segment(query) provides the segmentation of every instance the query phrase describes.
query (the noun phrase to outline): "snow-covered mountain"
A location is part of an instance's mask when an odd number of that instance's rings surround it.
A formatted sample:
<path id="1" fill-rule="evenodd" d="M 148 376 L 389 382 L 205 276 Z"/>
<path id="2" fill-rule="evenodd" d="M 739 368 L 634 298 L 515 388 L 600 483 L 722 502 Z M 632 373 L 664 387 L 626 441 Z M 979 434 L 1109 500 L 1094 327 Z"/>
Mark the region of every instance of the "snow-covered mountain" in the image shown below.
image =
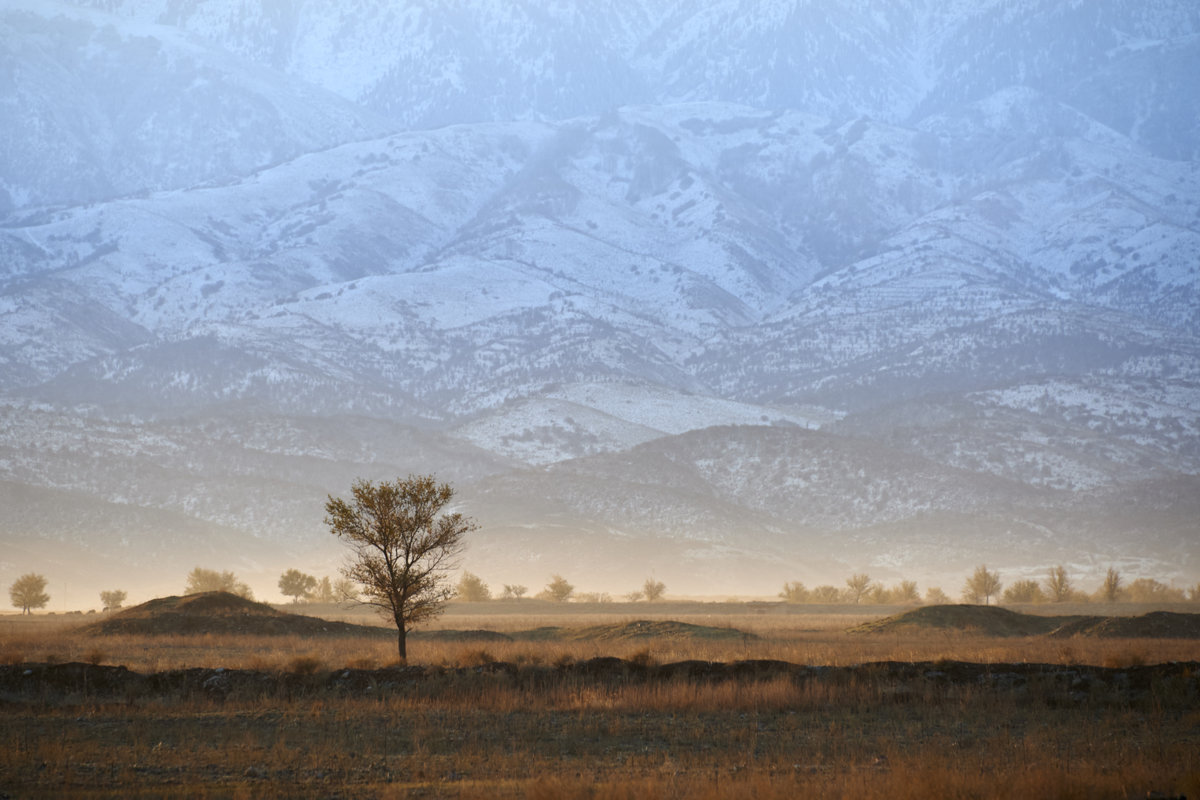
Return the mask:
<path id="1" fill-rule="evenodd" d="M 553 571 L 590 570 L 606 589 L 643 563 L 681 590 L 773 593 L 782 579 L 829 580 L 856 568 L 929 581 L 982 560 L 1017 571 L 1073 559 L 1083 568 L 1154 563 L 1168 576 L 1193 571 L 1200 469 L 1200 108 L 1188 84 L 1200 63 L 1200 12 L 1187 2 L 1006 3 L 746 1 L 694 4 L 609 0 L 600 14 L 552 3 L 249 3 L 238 0 L 43 2 L 0 1 L 0 442 L 1 535 L 19 545 L 0 570 L 23 570 L 64 541 L 127 565 L 153 558 L 187 572 L 202 539 L 226 552 L 246 537 L 244 570 L 270 573 L 279 541 L 313 570 L 332 552 L 321 529 L 322 502 L 354 479 L 437 470 L 485 523 L 471 565 L 489 580 L 537 582 Z"/>
<path id="2" fill-rule="evenodd" d="M 1194 158 L 1198 151 L 1194 128 L 1200 109 L 1192 84 L 1200 62 L 1200 8 L 1178 0 L 1102 0 L 1086 2 L 972 0 L 716 0 L 700 4 L 675 0 L 611 0 L 586 6 L 534 0 L 507 2 L 503 0 L 366 0 L 350 5 L 305 0 L 268 4 L 240 0 L 72 0 L 76 6 L 102 9 L 125 20 L 171 26 L 244 58 L 331 91 L 415 130 L 465 122 L 595 115 L 619 106 L 702 100 L 799 109 L 841 119 L 864 114 L 892 122 L 911 121 L 982 99 L 1012 85 L 1028 86 L 1073 105 L 1164 156 Z"/>
<path id="3" fill-rule="evenodd" d="M 0 215 L 17 208 L 50 204 L 76 204 L 230 178 L 319 149 L 384 132 L 388 125 L 366 110 L 316 86 L 298 82 L 168 26 L 117 19 L 47 0 L 6 0 L 0 4 L 0 107 L 5 122 L 0 127 Z"/>

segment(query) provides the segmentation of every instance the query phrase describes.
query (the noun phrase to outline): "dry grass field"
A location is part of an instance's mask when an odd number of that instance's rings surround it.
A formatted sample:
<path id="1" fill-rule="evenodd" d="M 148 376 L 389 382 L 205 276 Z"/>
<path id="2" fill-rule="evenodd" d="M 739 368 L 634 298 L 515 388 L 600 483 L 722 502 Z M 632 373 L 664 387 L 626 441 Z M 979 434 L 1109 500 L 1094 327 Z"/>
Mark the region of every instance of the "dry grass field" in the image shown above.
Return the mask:
<path id="1" fill-rule="evenodd" d="M 749 607 L 738 604 L 672 604 L 578 608 L 494 603 L 485 608 L 454 606 L 436 624 L 443 634 L 413 637 L 408 667 L 395 665 L 395 641 L 388 633 L 334 636 L 184 633 L 177 635 L 82 635 L 79 616 L 0 617 L 0 797 L 643 798 L 1113 798 L 1200 795 L 1200 640 L 987 635 L 973 630 L 925 630 L 863 635 L 845 630 L 895 609 Z M 345 609 L 298 609 L 355 622 L 372 621 Z M 511 637 L 502 641 L 445 631 L 486 631 Z"/>

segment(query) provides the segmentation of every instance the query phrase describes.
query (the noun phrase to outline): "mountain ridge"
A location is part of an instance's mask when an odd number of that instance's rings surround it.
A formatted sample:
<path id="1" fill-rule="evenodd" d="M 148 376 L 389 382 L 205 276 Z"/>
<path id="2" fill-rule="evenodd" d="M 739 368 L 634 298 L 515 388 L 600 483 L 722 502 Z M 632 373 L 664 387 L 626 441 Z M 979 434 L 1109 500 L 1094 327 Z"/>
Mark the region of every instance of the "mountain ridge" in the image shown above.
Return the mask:
<path id="1" fill-rule="evenodd" d="M 29 499 L 3 530 L 51 559 L 56 541 L 99 553 L 119 534 L 122 506 L 151 519 L 189 519 L 218 538 L 246 536 L 250 569 L 268 570 L 270 548 L 287 542 L 314 565 L 328 560 L 319 504 L 358 477 L 433 471 L 463 487 L 464 502 L 486 522 L 476 561 L 529 582 L 544 572 L 591 568 L 613 581 L 643 551 L 682 588 L 728 584 L 731 592 L 858 567 L 945 582 L 921 561 L 947 554 L 947 570 L 985 559 L 1018 572 L 1066 559 L 1090 574 L 1111 562 L 1180 577 L 1192 571 L 1200 416 L 1200 174 L 1193 132 L 1200 111 L 1180 78 L 1200 59 L 1200 12 L 1181 2 L 1079 4 L 847 3 L 824 17 L 816 3 L 731 0 L 701 9 L 615 0 L 611 17 L 464 1 L 440 15 L 416 1 L 329 26 L 338 10 L 313 3 L 264 8 L 230 0 L 137 4 L 114 0 L 43 5 L 11 0 L 0 6 L 0 101 L 22 112 L 1 124 L 0 189 L 0 480 Z M 196 91 L 164 100 L 163 139 L 133 137 L 122 154 L 100 140 L 119 122 L 141 131 L 172 87 Z M 57 491 L 98 521 L 94 542 L 54 513 L 35 523 Z M 412 36 L 367 72 L 353 66 L 407 24 Z M 120 84 L 141 74 L 138 93 L 80 98 L 97 80 Z M 77 121 L 80 107 L 95 115 L 97 140 Z M 39 113 L 57 122 L 26 136 Z M 90 66 L 74 85 L 54 78 Z"/>

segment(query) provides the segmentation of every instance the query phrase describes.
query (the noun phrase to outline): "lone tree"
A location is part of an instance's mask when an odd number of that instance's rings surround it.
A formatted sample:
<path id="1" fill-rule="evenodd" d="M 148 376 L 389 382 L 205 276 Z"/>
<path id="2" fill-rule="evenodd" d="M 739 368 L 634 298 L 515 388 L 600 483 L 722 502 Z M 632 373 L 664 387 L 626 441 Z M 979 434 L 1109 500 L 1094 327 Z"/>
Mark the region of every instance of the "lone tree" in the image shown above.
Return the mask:
<path id="1" fill-rule="evenodd" d="M 986 605 L 990 604 L 990 597 L 998 594 L 1002 586 L 998 573 L 988 571 L 985 565 L 979 565 L 971 577 L 966 581 L 963 591 L 963 600 L 968 603 L 982 603 Z"/>
<path id="2" fill-rule="evenodd" d="M 890 598 L 893 602 L 905 604 L 920 604 L 920 596 L 916 582 L 909 580 L 901 580 L 899 584 L 890 592 Z"/>
<path id="3" fill-rule="evenodd" d="M 45 592 L 47 580 L 44 576 L 33 573 L 28 573 L 17 579 L 10 587 L 10 596 L 13 606 L 22 609 L 22 614 L 31 614 L 33 609 L 42 608 L 47 604 L 50 598 Z"/>
<path id="4" fill-rule="evenodd" d="M 333 534 L 350 544 L 354 553 L 343 574 L 363 587 L 364 602 L 391 616 L 398 630 L 398 652 L 401 662 L 406 661 L 406 637 L 409 626 L 437 615 L 454 591 L 448 584 L 448 573 L 456 568 L 465 534 L 477 528 L 475 522 L 459 513 L 444 513 L 455 492 L 448 484 L 439 484 L 432 476 L 410 476 L 403 480 L 375 483 L 360 479 L 353 484 L 351 503 L 328 496 L 325 521 Z"/>
<path id="5" fill-rule="evenodd" d="M 301 599 L 311 597 L 319 586 L 316 578 L 293 568 L 288 570 L 282 574 L 278 582 L 278 586 L 282 594 L 293 598 L 293 603 L 299 603 Z"/>
<path id="6" fill-rule="evenodd" d="M 1065 602 L 1070 599 L 1073 589 L 1072 584 L 1063 566 L 1059 565 L 1050 569 L 1046 582 L 1047 592 L 1052 602 L 1059 603 Z"/>
<path id="7" fill-rule="evenodd" d="M 1118 600 L 1122 591 L 1122 580 L 1118 571 L 1114 567 L 1109 567 L 1100 590 L 1100 595 L 1105 602 L 1114 602 Z"/>
<path id="8" fill-rule="evenodd" d="M 849 591 L 849 596 L 856 604 L 860 603 L 863 597 L 867 592 L 872 584 L 869 575 L 858 573 L 845 580 Z"/>
<path id="9" fill-rule="evenodd" d="M 545 588 L 539 595 L 541 598 L 555 602 L 565 602 L 569 600 L 574 593 L 574 586 L 569 583 L 562 575 L 555 574 Z"/>
<path id="10" fill-rule="evenodd" d="M 647 578 L 643 586 L 642 592 L 646 601 L 653 602 L 660 600 L 665 592 L 666 587 L 663 582 L 654 580 L 653 578 Z"/>
<path id="11" fill-rule="evenodd" d="M 127 597 L 127 593 L 123 590 L 112 590 L 110 591 L 101 591 L 100 596 L 104 611 L 117 610 L 121 608 Z"/>

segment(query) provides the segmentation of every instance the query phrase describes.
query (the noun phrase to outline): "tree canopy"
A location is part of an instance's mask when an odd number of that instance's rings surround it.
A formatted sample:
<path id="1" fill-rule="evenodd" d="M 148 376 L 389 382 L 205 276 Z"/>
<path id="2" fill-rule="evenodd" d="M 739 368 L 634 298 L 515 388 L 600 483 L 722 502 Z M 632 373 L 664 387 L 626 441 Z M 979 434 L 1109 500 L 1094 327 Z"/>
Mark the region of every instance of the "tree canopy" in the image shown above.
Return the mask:
<path id="1" fill-rule="evenodd" d="M 253 599 L 253 593 L 247 584 L 238 579 L 236 575 L 230 571 L 219 572 L 215 570 L 199 567 L 195 567 L 188 576 L 184 594 L 193 594 L 214 591 L 223 591 L 238 595 L 247 599 Z"/>
<path id="2" fill-rule="evenodd" d="M 107 611 L 120 609 L 127 597 L 126 591 L 122 590 L 108 590 L 100 592 L 101 602 L 104 610 Z"/>
<path id="3" fill-rule="evenodd" d="M 32 609 L 43 608 L 49 601 L 49 596 L 45 591 L 47 580 L 44 576 L 34 573 L 27 573 L 16 580 L 10 587 L 10 596 L 13 606 L 21 609 L 23 614 L 32 614 Z"/>
<path id="4" fill-rule="evenodd" d="M 457 599 L 467 602 L 480 602 L 492 600 L 491 591 L 487 584 L 478 576 L 469 572 L 464 572 L 457 585 L 455 592 Z"/>
<path id="5" fill-rule="evenodd" d="M 318 582 L 316 578 L 299 570 L 292 568 L 284 572 L 279 579 L 278 586 L 282 594 L 293 598 L 293 602 L 297 603 L 314 595 L 318 587 Z"/>
<path id="6" fill-rule="evenodd" d="M 325 521 L 331 533 L 346 542 L 354 551 L 343 573 L 363 588 L 364 603 L 376 606 L 391 617 L 397 628 L 399 658 L 406 661 L 406 635 L 412 625 L 437 615 L 454 592 L 447 577 L 457 567 L 467 533 L 478 528 L 474 521 L 458 513 L 445 512 L 454 495 L 453 488 L 428 476 L 409 476 L 405 479 L 377 483 L 360 479 L 352 485 L 350 501 L 328 496 Z"/>
<path id="7" fill-rule="evenodd" d="M 990 597 L 998 595 L 1002 586 L 998 573 L 988 571 L 986 565 L 980 565 L 966 582 L 963 591 L 963 600 L 968 603 L 977 603 L 990 604 Z"/>
<path id="8" fill-rule="evenodd" d="M 565 602 L 569 600 L 574 593 L 575 587 L 571 584 L 561 575 L 555 574 L 545 588 L 539 595 L 539 597 L 555 602 Z"/>

